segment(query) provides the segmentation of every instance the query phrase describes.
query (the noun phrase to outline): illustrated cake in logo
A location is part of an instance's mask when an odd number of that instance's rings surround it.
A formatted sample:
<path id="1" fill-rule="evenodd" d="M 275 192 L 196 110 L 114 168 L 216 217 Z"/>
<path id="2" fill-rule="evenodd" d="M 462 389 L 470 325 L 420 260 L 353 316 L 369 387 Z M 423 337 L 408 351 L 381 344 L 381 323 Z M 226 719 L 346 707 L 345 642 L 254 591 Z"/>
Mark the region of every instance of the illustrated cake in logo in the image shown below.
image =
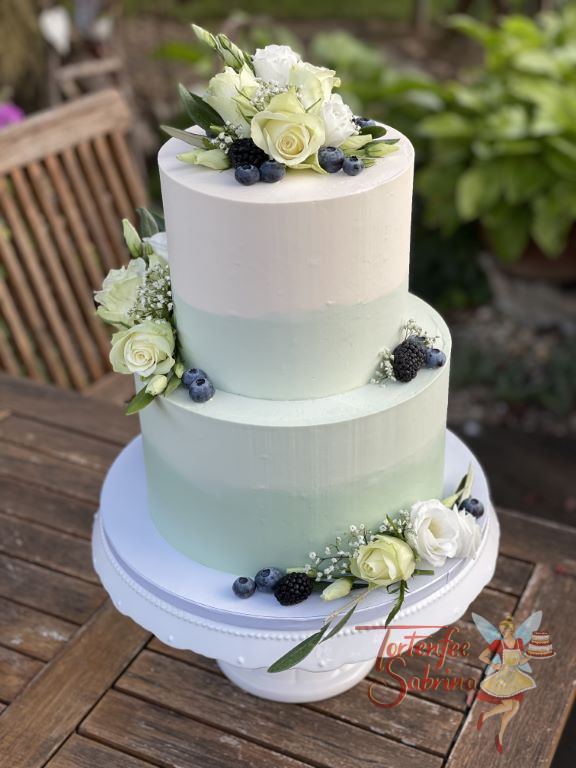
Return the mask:
<path id="1" fill-rule="evenodd" d="M 533 658 L 547 658 L 555 656 L 555 653 L 552 645 L 550 641 L 549 633 L 542 631 L 534 631 L 526 654 L 527 655 Z"/>

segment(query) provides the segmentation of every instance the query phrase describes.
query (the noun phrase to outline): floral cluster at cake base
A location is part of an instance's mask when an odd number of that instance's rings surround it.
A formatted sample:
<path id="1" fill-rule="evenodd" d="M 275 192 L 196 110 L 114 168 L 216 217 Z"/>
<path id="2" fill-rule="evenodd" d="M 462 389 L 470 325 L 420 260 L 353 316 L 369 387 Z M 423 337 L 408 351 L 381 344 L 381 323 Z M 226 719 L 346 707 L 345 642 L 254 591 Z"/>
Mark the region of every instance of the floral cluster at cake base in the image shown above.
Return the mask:
<path id="1" fill-rule="evenodd" d="M 262 568 L 254 577 L 240 576 L 233 584 L 233 591 L 239 598 L 250 598 L 256 591 L 272 593 L 281 605 L 293 605 L 304 601 L 316 590 L 321 591 L 322 600 L 331 601 L 347 597 L 353 591 L 359 591 L 350 601 L 327 616 L 321 629 L 306 639 L 270 666 L 268 672 L 280 672 L 295 666 L 313 651 L 318 644 L 332 638 L 348 623 L 359 604 L 375 590 L 385 590 L 395 596 L 394 604 L 386 619 L 385 626 L 390 624 L 402 607 L 413 576 L 431 575 L 450 558 L 474 558 L 480 545 L 481 530 L 477 520 L 485 513 L 482 502 L 471 496 L 473 474 L 471 466 L 453 494 L 443 500 L 433 499 L 416 502 L 409 508 L 387 516 L 376 529 L 369 529 L 363 524 L 354 525 L 325 546 L 322 553 L 309 552 L 310 563 L 283 571 L 274 567 Z M 422 560 L 433 568 L 417 567 Z"/>
<path id="2" fill-rule="evenodd" d="M 342 172 L 354 177 L 381 158 L 395 151 L 398 139 L 385 139 L 386 128 L 367 118 L 355 116 L 339 94 L 333 92 L 341 83 L 335 71 L 303 61 L 298 53 L 284 45 L 269 45 L 251 54 L 239 48 L 223 34 L 214 35 L 201 27 L 192 25 L 197 37 L 219 54 L 225 64 L 224 71 L 212 77 L 203 96 L 192 93 L 181 83 L 179 90 L 184 107 L 191 120 L 203 133 L 162 126 L 166 133 L 191 145 L 192 149 L 177 156 L 181 161 L 218 170 L 234 168 L 235 179 L 246 187 L 260 181 L 271 183 L 281 180 L 288 171 L 308 169 L 323 174 Z"/>

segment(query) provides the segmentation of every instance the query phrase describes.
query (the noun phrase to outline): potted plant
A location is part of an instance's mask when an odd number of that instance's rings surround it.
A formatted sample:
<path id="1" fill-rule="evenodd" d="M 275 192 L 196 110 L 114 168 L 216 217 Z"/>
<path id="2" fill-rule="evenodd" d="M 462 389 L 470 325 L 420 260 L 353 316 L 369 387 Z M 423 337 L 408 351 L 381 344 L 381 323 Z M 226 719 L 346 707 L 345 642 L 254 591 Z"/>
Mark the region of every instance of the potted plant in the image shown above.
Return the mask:
<path id="1" fill-rule="evenodd" d="M 479 43 L 483 50 L 483 64 L 459 81 L 445 83 L 437 92 L 443 106 L 422 121 L 419 130 L 429 143 L 429 162 L 418 174 L 417 185 L 425 200 L 427 223 L 450 234 L 464 222 L 478 222 L 483 236 L 493 253 L 512 270 L 527 276 L 566 280 L 576 280 L 576 8 L 569 7 L 558 13 L 544 13 L 533 19 L 520 15 L 503 17 L 495 28 L 467 16 L 451 17 L 451 25 Z"/>

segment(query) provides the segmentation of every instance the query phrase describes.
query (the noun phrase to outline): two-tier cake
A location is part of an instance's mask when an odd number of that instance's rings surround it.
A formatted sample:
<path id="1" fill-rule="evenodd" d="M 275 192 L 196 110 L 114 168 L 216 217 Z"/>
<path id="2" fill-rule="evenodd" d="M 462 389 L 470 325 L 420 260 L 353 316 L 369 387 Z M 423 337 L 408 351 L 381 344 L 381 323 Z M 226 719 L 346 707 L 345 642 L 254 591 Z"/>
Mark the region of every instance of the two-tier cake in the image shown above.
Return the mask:
<path id="1" fill-rule="evenodd" d="M 147 494 L 138 494 L 140 508 L 120 512 L 147 523 L 139 546 L 112 512 L 123 486 L 109 476 L 104 492 L 99 550 L 117 572 L 153 605 L 161 593 L 169 615 L 175 616 L 172 598 L 192 611 L 252 623 L 260 614 L 275 623 L 277 606 L 295 606 L 321 589 L 323 601 L 336 601 L 335 612 L 318 616 L 320 599 L 307 612 L 305 622 L 323 621 L 321 631 L 269 669 L 278 672 L 300 662 L 316 645 L 338 633 L 362 600 L 389 624 L 399 612 L 414 578 L 421 595 L 444 594 L 461 561 L 474 559 L 489 529 L 482 502 L 472 496 L 473 478 L 470 469 L 459 484 L 445 466 L 446 421 L 451 343 L 447 326 L 434 309 L 408 291 L 414 150 L 408 138 L 391 128 L 353 114 L 334 90 L 340 84 L 335 72 L 306 63 L 287 46 L 268 46 L 249 55 L 226 38 L 196 28 L 197 35 L 220 54 L 226 65 L 200 97 L 181 86 L 181 97 L 194 125 L 187 131 L 165 128 L 172 137 L 158 153 L 166 233 L 148 213 L 141 210 L 141 233 L 125 220 L 124 233 L 132 259 L 128 267 L 110 272 L 96 298 L 100 316 L 115 327 L 110 358 L 115 371 L 137 375 L 138 391 L 126 412 L 140 414 Z M 124 485 L 140 483 L 139 442 L 112 469 L 111 476 L 132 467 Z M 203 595 L 186 584 L 185 595 L 177 595 L 179 574 L 202 573 Z M 482 571 L 484 581 L 494 567 L 497 526 L 492 525 L 490 561 Z M 247 613 L 229 606 L 233 592 L 238 604 L 260 592 Z M 458 607 L 476 593 L 461 587 Z M 224 576 L 229 586 L 225 596 L 217 586 Z M 457 616 L 446 601 L 444 613 Z M 148 585 L 145 570 L 155 573 Z"/>
<path id="2" fill-rule="evenodd" d="M 183 388 L 141 412 L 151 514 L 159 530 L 174 546 L 207 565 L 233 573 L 254 572 L 267 561 L 281 567 L 298 566 L 334 534 L 358 520 L 370 525 L 419 499 L 439 498 L 442 488 L 449 366 L 423 371 L 410 383 L 391 382 L 383 386 L 369 383 L 383 348 L 396 346 L 403 323 L 412 318 L 440 339 L 439 343 L 449 358 L 451 336 L 438 313 L 408 292 L 410 221 L 414 154 L 408 138 L 400 136 L 399 151 L 355 178 L 296 172 L 271 189 L 264 184 L 244 189 L 229 174 L 185 166 L 175 158 L 184 148 L 173 138 L 162 148 L 159 157 L 176 322 L 185 360 L 208 372 L 217 390 L 213 400 L 194 404 Z"/>

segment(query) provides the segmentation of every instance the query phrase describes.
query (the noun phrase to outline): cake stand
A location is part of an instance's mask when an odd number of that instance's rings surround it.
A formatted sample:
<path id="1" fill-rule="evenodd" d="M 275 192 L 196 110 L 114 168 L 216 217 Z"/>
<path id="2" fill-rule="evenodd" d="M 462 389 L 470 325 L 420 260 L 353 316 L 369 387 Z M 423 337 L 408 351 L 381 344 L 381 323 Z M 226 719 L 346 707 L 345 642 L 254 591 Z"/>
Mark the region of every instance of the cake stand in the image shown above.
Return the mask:
<path id="1" fill-rule="evenodd" d="M 266 672 L 270 664 L 323 625 L 323 618 L 347 601 L 325 603 L 316 592 L 302 604 L 282 608 L 270 594 L 257 593 L 249 600 L 239 600 L 230 590 L 234 575 L 211 569 L 194 562 L 168 544 L 156 530 L 148 511 L 144 463 L 141 438 L 137 437 L 118 455 L 105 480 L 93 530 L 93 560 L 96 571 L 118 610 L 157 636 L 164 643 L 179 649 L 187 649 L 217 660 L 222 672 L 239 687 L 259 697 L 288 702 L 305 702 L 328 698 L 351 688 L 370 671 L 376 659 L 385 634 L 384 623 L 395 599 L 383 590 L 376 590 L 357 608 L 351 623 L 333 638 L 321 644 L 295 668 L 276 674 Z M 474 560 L 451 559 L 432 576 L 414 576 L 404 606 L 390 626 L 389 643 L 405 642 L 405 625 L 419 626 L 418 635 L 427 636 L 459 619 L 493 576 L 498 551 L 499 523 L 489 499 L 489 492 L 484 473 L 469 449 L 454 434 L 447 432 L 445 476 L 446 493 L 451 492 L 472 462 L 475 472 L 474 495 L 486 501 L 481 524 L 482 536 L 479 550 Z"/>

